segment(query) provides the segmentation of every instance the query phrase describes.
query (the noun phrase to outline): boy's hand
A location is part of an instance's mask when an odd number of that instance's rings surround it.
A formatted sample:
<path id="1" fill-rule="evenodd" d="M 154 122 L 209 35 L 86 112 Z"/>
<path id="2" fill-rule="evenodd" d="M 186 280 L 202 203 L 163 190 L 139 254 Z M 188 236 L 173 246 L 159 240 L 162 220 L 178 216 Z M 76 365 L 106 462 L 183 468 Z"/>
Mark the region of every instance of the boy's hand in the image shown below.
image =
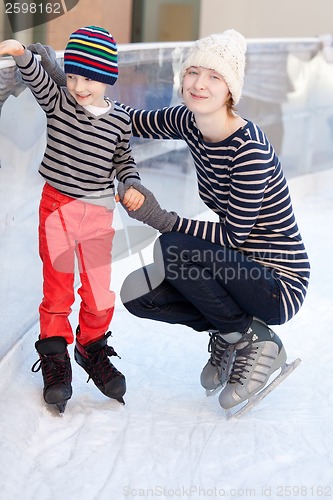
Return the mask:
<path id="1" fill-rule="evenodd" d="M 145 199 L 144 195 L 139 192 L 139 191 L 132 187 L 131 187 L 126 190 L 122 200 L 122 204 L 128 209 L 126 210 L 133 211 L 138 210 L 143 204 Z M 120 198 L 118 194 L 116 196 L 116 202 L 120 201 Z"/>
<path id="2" fill-rule="evenodd" d="M 10 39 L 4 41 L 0 43 L 0 56 L 8 55 L 13 56 L 19 56 L 23 54 L 25 49 L 24 48 L 21 43 L 16 40 L 12 39 Z"/>

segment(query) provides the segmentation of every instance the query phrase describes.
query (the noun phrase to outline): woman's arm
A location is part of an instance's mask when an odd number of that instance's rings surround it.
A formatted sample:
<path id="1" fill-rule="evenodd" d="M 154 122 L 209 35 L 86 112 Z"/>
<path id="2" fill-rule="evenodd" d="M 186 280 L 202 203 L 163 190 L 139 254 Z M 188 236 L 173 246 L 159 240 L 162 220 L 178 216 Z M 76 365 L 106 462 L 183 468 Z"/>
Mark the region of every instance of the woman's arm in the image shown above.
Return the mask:
<path id="1" fill-rule="evenodd" d="M 41 57 L 41 63 L 45 70 L 56 84 L 61 87 L 62 86 L 66 86 L 67 82 L 67 78 L 65 73 L 58 63 L 54 49 L 50 46 L 46 45 L 45 46 L 38 42 L 34 44 L 32 44 L 27 47 L 32 53 L 37 54 Z"/>
<path id="2" fill-rule="evenodd" d="M 123 104 L 120 104 L 130 115 L 132 122 L 132 130 L 134 136 L 149 139 L 184 139 L 185 132 L 189 125 L 189 113 L 186 107 L 182 105 L 155 110 L 137 110 Z"/>
<path id="3" fill-rule="evenodd" d="M 152 111 L 146 110 L 137 110 L 121 103 L 117 103 L 125 109 L 130 115 L 132 122 L 132 129 L 133 135 L 137 137 L 157 139 L 183 139 L 185 131 L 189 124 L 189 114 L 186 106 L 179 106 Z M 57 85 L 62 86 L 66 85 L 66 75 L 57 62 L 55 52 L 51 47 L 42 45 L 38 43 L 28 46 L 32 51 L 40 55 L 41 59 L 41 64 L 45 70 Z"/>
<path id="4" fill-rule="evenodd" d="M 225 246 L 236 248 L 242 246 L 257 223 L 261 209 L 266 188 L 274 170 L 274 162 L 267 162 L 266 154 L 259 151 L 253 152 L 253 145 L 250 147 L 246 146 L 239 151 L 235 159 L 236 164 L 232 170 L 229 194 L 225 216 L 221 216 L 219 222 L 203 221 L 181 217 L 173 212 L 168 212 L 160 207 L 153 194 L 142 186 L 146 200 L 142 207 L 142 210 L 128 215 L 147 224 L 162 232 L 175 231 L 187 234 Z"/>
<path id="5" fill-rule="evenodd" d="M 195 236 L 225 246 L 240 248 L 248 238 L 251 232 L 258 221 L 261 211 L 266 190 L 275 168 L 274 164 L 271 160 L 267 161 L 267 154 L 260 151 L 253 152 L 253 144 L 242 147 L 234 159 L 234 164 L 230 171 L 230 178 L 228 198 L 222 214 L 216 201 L 215 211 L 221 219 L 217 222 L 200 221 L 183 217 L 178 217 L 174 230 Z M 212 196 L 210 200 L 212 205 Z"/>

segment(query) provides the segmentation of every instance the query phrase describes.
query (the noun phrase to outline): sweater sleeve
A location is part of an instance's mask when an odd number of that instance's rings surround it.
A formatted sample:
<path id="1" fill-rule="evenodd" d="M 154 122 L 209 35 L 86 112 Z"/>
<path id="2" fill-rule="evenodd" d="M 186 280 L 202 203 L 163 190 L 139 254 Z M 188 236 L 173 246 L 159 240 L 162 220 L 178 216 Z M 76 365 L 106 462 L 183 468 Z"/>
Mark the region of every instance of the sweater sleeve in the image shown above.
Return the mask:
<path id="1" fill-rule="evenodd" d="M 15 56 L 15 61 L 20 72 L 23 80 L 30 89 L 41 108 L 47 113 L 51 113 L 54 109 L 56 99 L 59 94 L 59 88 L 40 64 L 37 59 L 30 50 L 26 49 L 21 56 Z"/>
<path id="2" fill-rule="evenodd" d="M 181 105 L 172 107 L 168 107 L 161 109 L 149 111 L 145 110 L 137 110 L 128 106 L 122 105 L 130 115 L 132 122 L 133 136 L 149 139 L 183 139 L 185 135 L 186 127 L 188 127 L 189 115 L 187 108 Z"/>
<path id="3" fill-rule="evenodd" d="M 121 133 L 117 142 L 117 146 L 114 154 L 113 161 L 116 171 L 116 177 L 119 182 L 123 182 L 126 184 L 131 184 L 132 182 L 141 183 L 139 172 L 138 172 L 135 161 L 132 155 L 132 151 L 130 143 L 130 139 L 132 134 L 131 126 L 131 122 L 129 117 L 125 110 L 118 108 L 120 109 L 122 125 Z"/>
<path id="4" fill-rule="evenodd" d="M 178 217 L 173 229 L 174 231 L 186 233 L 221 245 L 236 248 L 241 247 L 247 239 L 253 228 L 258 222 L 264 196 L 266 190 L 274 168 L 272 151 L 263 149 L 261 144 L 246 143 L 243 147 L 239 149 L 231 167 L 230 182 L 230 187 L 226 211 L 224 216 L 220 216 L 219 222 L 203 221 Z"/>

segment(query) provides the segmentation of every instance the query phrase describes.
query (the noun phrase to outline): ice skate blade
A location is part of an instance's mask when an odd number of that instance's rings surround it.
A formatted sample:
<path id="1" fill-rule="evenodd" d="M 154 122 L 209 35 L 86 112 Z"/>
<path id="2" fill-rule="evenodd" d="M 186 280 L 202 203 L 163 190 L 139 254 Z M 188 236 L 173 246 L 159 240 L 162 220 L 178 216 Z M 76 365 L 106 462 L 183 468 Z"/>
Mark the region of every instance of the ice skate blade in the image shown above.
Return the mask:
<path id="1" fill-rule="evenodd" d="M 294 371 L 301 362 L 301 358 L 297 358 L 297 359 L 290 363 L 285 363 L 282 367 L 280 372 L 272 382 L 264 388 L 258 393 L 249 398 L 247 402 L 238 410 L 234 411 L 230 409 L 226 411 L 226 416 L 227 420 L 239 418 L 245 415 L 269 394 Z"/>
<path id="2" fill-rule="evenodd" d="M 213 396 L 222 390 L 222 385 L 220 385 L 214 389 L 206 389 L 205 391 L 206 397 L 211 397 Z"/>
<path id="3" fill-rule="evenodd" d="M 55 405 L 59 412 L 59 415 L 62 417 L 64 414 L 66 408 L 67 402 L 66 400 L 65 402 L 61 403 L 56 403 Z"/>

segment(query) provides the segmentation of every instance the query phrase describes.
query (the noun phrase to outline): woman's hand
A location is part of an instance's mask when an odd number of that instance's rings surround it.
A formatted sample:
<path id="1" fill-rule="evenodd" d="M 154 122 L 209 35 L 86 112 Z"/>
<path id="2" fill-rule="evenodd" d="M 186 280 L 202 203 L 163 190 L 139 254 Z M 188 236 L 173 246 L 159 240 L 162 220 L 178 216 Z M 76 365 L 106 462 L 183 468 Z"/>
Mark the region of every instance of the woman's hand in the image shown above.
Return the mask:
<path id="1" fill-rule="evenodd" d="M 120 182 L 118 184 L 118 194 L 116 197 L 116 201 L 120 201 L 131 218 L 142 222 L 156 229 L 162 233 L 172 231 L 178 217 L 175 212 L 169 212 L 161 208 L 152 192 L 140 184 L 135 184 L 135 189 L 144 196 L 144 201 L 140 208 L 133 210 L 129 210 L 123 202 L 126 191 L 124 183 Z"/>

